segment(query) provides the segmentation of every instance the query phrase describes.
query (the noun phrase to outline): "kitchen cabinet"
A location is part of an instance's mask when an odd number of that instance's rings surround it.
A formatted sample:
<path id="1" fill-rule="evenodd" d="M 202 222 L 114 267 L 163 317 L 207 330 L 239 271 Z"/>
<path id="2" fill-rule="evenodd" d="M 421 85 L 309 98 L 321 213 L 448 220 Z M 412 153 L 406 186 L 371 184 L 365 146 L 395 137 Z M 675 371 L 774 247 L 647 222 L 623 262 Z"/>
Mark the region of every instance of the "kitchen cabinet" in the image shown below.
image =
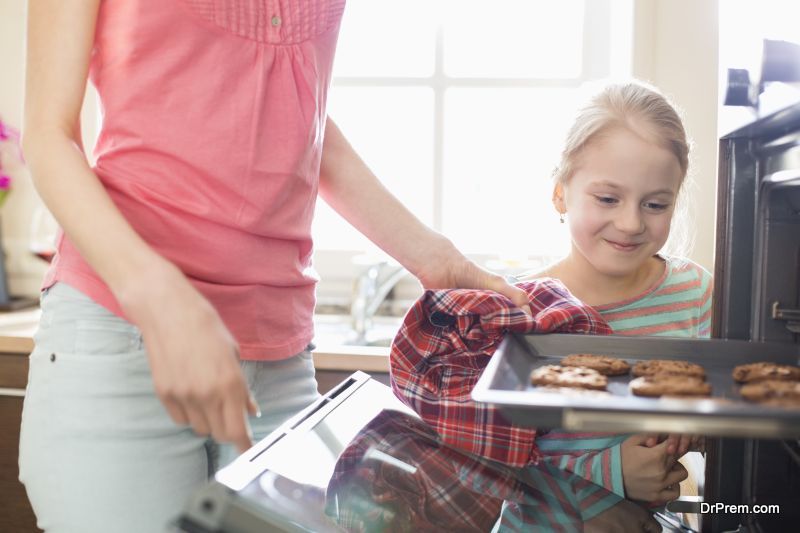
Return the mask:
<path id="1" fill-rule="evenodd" d="M 38 532 L 34 515 L 27 498 L 24 487 L 18 480 L 18 448 L 20 423 L 25 385 L 27 381 L 28 353 L 0 353 L 0 531 L 20 533 Z"/>

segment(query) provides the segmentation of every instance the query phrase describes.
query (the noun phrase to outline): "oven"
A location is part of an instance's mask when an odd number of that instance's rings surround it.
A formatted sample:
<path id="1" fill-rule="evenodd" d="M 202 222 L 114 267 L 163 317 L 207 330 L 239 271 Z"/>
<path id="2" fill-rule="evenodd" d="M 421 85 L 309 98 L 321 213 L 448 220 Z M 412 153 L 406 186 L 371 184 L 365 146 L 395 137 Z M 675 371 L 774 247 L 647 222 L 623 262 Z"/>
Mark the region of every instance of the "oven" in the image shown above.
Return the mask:
<path id="1" fill-rule="evenodd" d="M 719 160 L 714 281 L 714 312 L 712 336 L 717 338 L 793 344 L 800 344 L 800 90 L 795 83 L 800 79 L 800 46 L 785 42 L 765 41 L 760 81 L 753 85 L 746 71 L 730 71 L 726 105 L 745 105 L 751 109 L 752 120 L 722 137 L 719 142 Z M 707 456 L 704 501 L 738 505 L 779 504 L 780 514 L 760 514 L 751 512 L 704 515 L 702 531 L 737 531 L 758 532 L 786 531 L 786 524 L 800 524 L 800 434 L 792 438 L 776 439 L 721 438 L 711 441 Z"/>

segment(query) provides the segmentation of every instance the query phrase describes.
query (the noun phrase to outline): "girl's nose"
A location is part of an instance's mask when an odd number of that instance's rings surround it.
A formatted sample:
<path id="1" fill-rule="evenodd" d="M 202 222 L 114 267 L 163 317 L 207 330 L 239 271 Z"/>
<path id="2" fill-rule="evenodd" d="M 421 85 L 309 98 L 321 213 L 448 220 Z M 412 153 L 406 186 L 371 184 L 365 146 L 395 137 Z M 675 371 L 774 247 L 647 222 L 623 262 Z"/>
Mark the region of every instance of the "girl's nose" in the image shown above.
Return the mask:
<path id="1" fill-rule="evenodd" d="M 615 219 L 615 225 L 619 231 L 629 234 L 638 234 L 644 232 L 644 221 L 638 208 L 629 208 L 620 211 Z"/>

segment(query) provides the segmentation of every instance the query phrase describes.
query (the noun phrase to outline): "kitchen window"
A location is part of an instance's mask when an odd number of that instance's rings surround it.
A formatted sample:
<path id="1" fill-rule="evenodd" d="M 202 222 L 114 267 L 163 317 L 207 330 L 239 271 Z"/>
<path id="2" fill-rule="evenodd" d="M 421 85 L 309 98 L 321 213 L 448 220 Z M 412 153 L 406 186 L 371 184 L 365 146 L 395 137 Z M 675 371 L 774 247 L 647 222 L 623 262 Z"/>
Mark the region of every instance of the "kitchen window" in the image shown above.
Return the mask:
<path id="1" fill-rule="evenodd" d="M 449 237 L 460 249 L 491 269 L 508 265 L 538 265 L 567 251 L 567 234 L 550 203 L 552 184 L 550 176 L 582 82 L 614 75 L 630 76 L 630 46 L 632 31 L 632 1 L 592 0 L 539 1 L 535 0 L 350 0 L 345 11 L 335 62 L 333 86 L 329 96 L 329 112 L 355 148 L 383 183 L 422 221 Z M 381 252 L 320 200 L 314 225 L 315 265 L 323 279 L 319 294 L 347 291 L 362 266 L 351 258 L 365 254 L 381 258 Z"/>

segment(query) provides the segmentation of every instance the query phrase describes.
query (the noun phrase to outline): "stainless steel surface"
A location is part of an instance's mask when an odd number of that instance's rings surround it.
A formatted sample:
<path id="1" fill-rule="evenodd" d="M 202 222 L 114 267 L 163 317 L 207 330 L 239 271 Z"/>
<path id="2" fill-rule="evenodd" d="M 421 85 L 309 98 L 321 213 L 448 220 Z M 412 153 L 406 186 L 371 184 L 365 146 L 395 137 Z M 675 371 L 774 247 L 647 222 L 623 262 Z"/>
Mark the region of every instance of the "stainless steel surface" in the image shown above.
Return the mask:
<path id="1" fill-rule="evenodd" d="M 324 512 L 325 492 L 340 454 L 364 426 L 385 408 L 419 418 L 394 396 L 390 389 L 361 372 L 356 373 L 292 418 L 216 474 L 215 479 L 193 495 L 176 524 L 178 530 L 184 532 L 201 532 L 250 533 L 264 531 L 342 531 Z M 339 409 L 346 401 L 348 407 Z"/>
<path id="2" fill-rule="evenodd" d="M 785 364 L 797 364 L 800 359 L 800 346 L 794 344 L 682 338 L 571 335 L 513 335 L 508 336 L 493 356 L 473 392 L 474 400 L 498 405 L 517 424 L 538 427 L 561 427 L 574 430 L 595 430 L 629 432 L 677 432 L 707 435 L 775 438 L 800 436 L 800 408 L 795 410 L 757 405 L 742 400 L 730 373 L 735 365 L 767 360 Z M 539 366 L 558 363 L 562 357 L 573 353 L 592 353 L 616 356 L 631 362 L 652 359 L 681 359 L 702 365 L 713 388 L 711 398 L 645 398 L 632 395 L 627 388 L 631 376 L 609 377 L 608 396 L 576 395 L 543 391 L 530 384 L 530 372 Z"/>
<path id="3" fill-rule="evenodd" d="M 234 490 L 240 490 L 252 482 L 261 472 L 268 470 L 293 480 L 322 488 L 326 486 L 337 458 L 362 427 L 383 409 L 393 409 L 409 413 L 413 412 L 395 397 L 389 388 L 373 380 L 364 372 L 356 372 L 347 380 L 276 430 L 271 434 L 217 473 L 216 480 Z M 356 401 L 349 401 L 347 412 L 335 410 L 352 396 Z M 290 459 L 299 455 L 309 459 L 301 465 Z M 301 441 L 303 449 L 299 448 Z"/>

